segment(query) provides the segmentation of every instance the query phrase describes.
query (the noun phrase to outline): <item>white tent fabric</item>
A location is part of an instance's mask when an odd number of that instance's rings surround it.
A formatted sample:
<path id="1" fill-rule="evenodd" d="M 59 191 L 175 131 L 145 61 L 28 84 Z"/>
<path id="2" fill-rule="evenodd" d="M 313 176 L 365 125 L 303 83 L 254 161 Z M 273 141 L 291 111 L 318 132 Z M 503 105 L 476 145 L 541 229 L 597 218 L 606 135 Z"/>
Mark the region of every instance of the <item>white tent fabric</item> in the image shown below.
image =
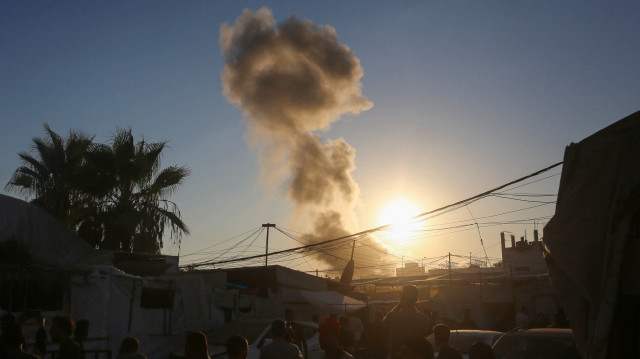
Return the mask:
<path id="1" fill-rule="evenodd" d="M 164 359 L 184 345 L 184 337 L 187 331 L 209 331 L 224 323 L 224 318 L 215 310 L 211 288 L 204 277 L 195 274 L 173 276 L 162 278 L 144 278 L 123 274 L 94 272 L 90 274 L 78 274 L 70 278 L 68 295 L 65 299 L 65 311 L 69 312 L 75 319 L 86 319 L 90 321 L 89 338 L 104 338 L 101 345 L 96 345 L 93 349 L 109 349 L 116 353 L 122 340 L 130 336 L 136 336 L 142 343 L 141 350 L 150 358 Z M 142 304 L 142 288 L 173 289 L 173 305 L 170 309 L 156 308 L 144 308 Z"/>
<path id="2" fill-rule="evenodd" d="M 200 276 L 182 276 L 176 281 L 176 285 L 179 290 L 182 307 L 185 309 L 184 314 L 184 324 L 186 328 L 201 328 L 198 330 L 206 330 L 211 329 L 210 324 L 212 289 L 211 287 L 206 287 L 203 282 Z M 200 310 L 191 310 L 195 308 Z"/>
<path id="3" fill-rule="evenodd" d="M 629 340 L 616 338 L 617 335 L 635 335 L 630 328 L 621 327 L 622 323 L 613 321 L 617 306 L 623 296 L 640 296 L 640 240 L 637 236 L 640 217 L 640 112 L 637 112 L 576 144 L 572 144 L 566 148 L 555 215 L 544 229 L 545 255 L 551 280 L 558 298 L 565 308 L 583 358 L 626 357 L 619 352 L 612 352 L 615 343 L 629 343 Z M 638 330 L 637 317 L 631 320 L 631 326 Z M 633 318 L 632 312 L 626 312 L 624 316 Z M 631 339 L 631 344 L 637 343 L 637 336 Z"/>
<path id="4" fill-rule="evenodd" d="M 110 282 L 109 277 L 101 274 L 97 271 L 94 271 L 87 275 L 75 277 L 70 277 L 68 292 L 64 299 L 63 307 L 65 312 L 73 313 L 76 321 L 82 319 L 88 320 L 90 324 L 88 336 L 91 338 L 106 338 L 108 335 L 107 326 L 109 315 L 107 305 L 109 301 L 110 293 L 109 288 Z M 98 347 L 97 349 L 103 349 L 103 347 Z"/>
<path id="5" fill-rule="evenodd" d="M 14 239 L 28 247 L 32 260 L 36 263 L 47 266 L 53 266 L 62 268 L 79 267 L 90 265 L 111 264 L 113 255 L 111 252 L 97 250 L 71 232 L 60 222 L 40 208 L 18 199 L 0 194 L 0 242 Z"/>
<path id="6" fill-rule="evenodd" d="M 351 312 L 367 306 L 364 302 L 348 297 L 340 293 L 332 291 L 301 291 L 300 292 L 307 301 L 319 308 L 327 308 L 329 312 Z"/>

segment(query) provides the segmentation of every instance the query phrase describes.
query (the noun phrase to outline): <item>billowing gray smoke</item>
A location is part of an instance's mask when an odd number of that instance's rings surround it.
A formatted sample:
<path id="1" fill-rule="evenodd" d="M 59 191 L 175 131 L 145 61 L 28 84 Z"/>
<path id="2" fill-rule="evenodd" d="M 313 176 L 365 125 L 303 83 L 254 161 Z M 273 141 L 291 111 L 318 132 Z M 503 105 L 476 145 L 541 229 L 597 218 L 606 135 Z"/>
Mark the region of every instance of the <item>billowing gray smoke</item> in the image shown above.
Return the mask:
<path id="1" fill-rule="evenodd" d="M 335 29 L 329 26 L 322 26 L 293 17 L 276 25 L 270 9 L 262 8 L 255 12 L 245 9 L 232 27 L 224 23 L 220 30 L 220 41 L 226 64 L 222 76 L 225 97 L 242 109 L 247 118 L 250 142 L 260 149 L 263 178 L 287 184 L 288 196 L 294 205 L 296 218 L 309 220 L 313 226 L 314 235 L 324 240 L 348 234 L 344 221 L 350 218 L 359 194 L 359 188 L 350 175 L 354 168 L 355 150 L 342 139 L 325 141 L 313 131 L 326 130 L 345 113 L 357 113 L 371 108 L 373 104 L 362 95 L 360 79 L 363 74 L 359 61 L 348 47 L 339 43 Z M 367 247 L 356 251 L 356 264 L 359 256 L 368 262 L 382 254 Z M 350 248 L 342 248 L 336 255 L 345 258 L 350 255 Z M 345 262 L 336 262 L 331 256 L 325 256 L 328 263 L 343 266 Z"/>

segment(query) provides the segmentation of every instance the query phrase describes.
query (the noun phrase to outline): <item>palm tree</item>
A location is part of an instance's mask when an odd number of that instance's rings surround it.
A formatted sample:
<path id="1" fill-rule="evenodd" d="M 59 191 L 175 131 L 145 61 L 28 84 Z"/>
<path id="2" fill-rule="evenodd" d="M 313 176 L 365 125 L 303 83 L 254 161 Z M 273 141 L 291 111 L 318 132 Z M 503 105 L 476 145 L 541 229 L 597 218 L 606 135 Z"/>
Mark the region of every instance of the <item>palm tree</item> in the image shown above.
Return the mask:
<path id="1" fill-rule="evenodd" d="M 89 174 L 84 167 L 86 153 L 90 150 L 94 138 L 79 131 L 70 131 L 69 136 L 65 139 L 56 133 L 45 122 L 44 127 L 47 134 L 47 138 L 33 138 L 33 149 L 37 152 L 35 157 L 26 152 L 18 153 L 23 163 L 14 173 L 5 188 L 22 194 L 26 199 L 33 198 L 31 202 L 41 207 L 68 226 L 73 227 L 74 210 L 82 205 L 86 198 L 83 189 L 90 181 L 85 177 Z"/>
<path id="2" fill-rule="evenodd" d="M 24 164 L 15 171 L 6 188 L 18 192 L 47 211 L 96 248 L 118 250 L 130 252 L 159 253 L 163 245 L 164 234 L 168 229 L 171 240 L 180 243 L 183 234 L 189 234 L 189 229 L 182 220 L 178 206 L 168 199 L 181 184 L 190 171 L 184 167 L 172 166 L 160 169 L 160 156 L 167 142 L 148 143 L 143 140 L 136 143 L 130 130 L 118 130 L 109 145 L 93 143 L 93 137 L 78 131 L 71 131 L 65 140 L 46 125 L 47 138 L 34 138 L 35 157 L 25 152 L 18 153 Z"/>
<path id="3" fill-rule="evenodd" d="M 89 162 L 98 169 L 100 181 L 110 188 L 98 201 L 99 205 L 91 209 L 98 220 L 86 226 L 87 230 L 94 229 L 99 225 L 103 233 L 97 245 L 101 248 L 134 252 L 159 253 L 163 245 L 163 237 L 168 228 L 171 240 L 180 243 L 183 234 L 189 234 L 189 229 L 182 220 L 178 206 L 168 199 L 183 182 L 189 171 L 186 167 L 171 166 L 160 170 L 160 156 L 167 142 L 149 143 L 143 140 L 136 143 L 130 130 L 119 129 L 113 138 L 110 146 L 103 145 L 94 147 L 89 156 Z"/>

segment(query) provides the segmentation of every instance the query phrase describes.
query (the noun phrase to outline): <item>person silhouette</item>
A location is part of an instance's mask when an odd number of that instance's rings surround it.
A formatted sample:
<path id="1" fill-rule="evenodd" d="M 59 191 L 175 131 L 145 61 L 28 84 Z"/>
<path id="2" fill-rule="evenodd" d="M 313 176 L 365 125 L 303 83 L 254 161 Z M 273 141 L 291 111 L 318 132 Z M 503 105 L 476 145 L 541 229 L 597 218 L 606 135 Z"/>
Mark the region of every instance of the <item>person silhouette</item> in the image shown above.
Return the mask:
<path id="1" fill-rule="evenodd" d="M 404 286 L 399 303 L 387 314 L 383 320 L 383 325 L 389 333 L 389 353 L 392 357 L 396 356 L 401 345 L 402 340 L 406 337 L 416 334 L 426 336 L 428 331 L 429 319 L 427 315 L 418 311 L 416 305 L 418 297 L 418 292 L 415 286 L 410 285 Z"/>
<path id="2" fill-rule="evenodd" d="M 54 342 L 59 343 L 59 350 L 56 359 L 82 359 L 83 354 L 81 347 L 72 337 L 75 328 L 75 324 L 71 316 L 67 314 L 59 314 L 53 317 L 50 332 L 51 337 Z"/>

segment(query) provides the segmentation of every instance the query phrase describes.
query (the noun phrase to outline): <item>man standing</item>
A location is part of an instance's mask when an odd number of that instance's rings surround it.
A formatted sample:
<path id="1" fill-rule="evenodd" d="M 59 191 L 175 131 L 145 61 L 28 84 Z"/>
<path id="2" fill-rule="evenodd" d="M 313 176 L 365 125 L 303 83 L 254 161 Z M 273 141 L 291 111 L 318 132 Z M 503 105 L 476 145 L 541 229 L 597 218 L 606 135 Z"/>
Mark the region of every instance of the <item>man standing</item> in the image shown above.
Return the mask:
<path id="1" fill-rule="evenodd" d="M 286 331 L 285 322 L 279 319 L 272 322 L 271 331 L 273 338 L 273 342 L 263 345 L 260 350 L 260 359 L 302 359 L 302 355 L 297 346 L 285 340 Z"/>
<path id="2" fill-rule="evenodd" d="M 354 357 L 345 351 L 343 349 L 340 345 L 340 340 L 341 326 L 337 319 L 330 317 L 320 324 L 318 329 L 319 335 L 320 346 L 324 353 L 324 359 L 354 359 Z"/>
<path id="3" fill-rule="evenodd" d="M 23 348 L 23 344 L 25 341 L 25 336 L 21 326 L 15 323 L 11 324 L 7 324 L 3 332 L 2 339 L 2 343 L 5 349 L 5 358 L 12 359 L 40 359 L 40 357 L 30 353 L 25 352 Z"/>
<path id="4" fill-rule="evenodd" d="M 294 314 L 292 309 L 286 309 L 285 312 L 286 336 L 285 338 L 287 341 L 296 345 L 304 355 L 304 359 L 308 359 L 308 352 L 304 329 L 301 325 L 293 321 Z"/>
<path id="5" fill-rule="evenodd" d="M 450 329 L 447 325 L 443 324 L 437 324 L 433 329 L 436 347 L 439 348 L 438 359 L 462 359 L 460 352 L 456 349 L 449 346 Z"/>
<path id="6" fill-rule="evenodd" d="M 144 354 L 139 352 L 140 342 L 136 337 L 128 337 L 123 340 L 120 346 L 118 354 L 115 359 L 148 359 Z"/>
<path id="7" fill-rule="evenodd" d="M 227 355 L 229 359 L 246 359 L 248 355 L 248 343 L 246 338 L 240 335 L 233 335 L 228 339 L 226 343 Z"/>
<path id="8" fill-rule="evenodd" d="M 80 345 L 74 340 L 71 337 L 75 328 L 75 325 L 70 315 L 66 314 L 59 314 L 52 318 L 52 325 L 50 330 L 50 334 L 53 341 L 59 344 L 59 352 L 55 359 L 82 359 L 82 351 Z"/>
<path id="9" fill-rule="evenodd" d="M 419 335 L 426 336 L 428 331 L 429 318 L 425 314 L 421 313 L 417 310 L 416 304 L 418 296 L 418 292 L 415 286 L 409 285 L 403 287 L 403 289 L 399 304 L 394 307 L 386 316 L 383 321 L 383 325 L 387 330 L 389 334 L 389 353 L 392 357 L 396 357 L 401 345 L 403 339 L 411 335 Z"/>

